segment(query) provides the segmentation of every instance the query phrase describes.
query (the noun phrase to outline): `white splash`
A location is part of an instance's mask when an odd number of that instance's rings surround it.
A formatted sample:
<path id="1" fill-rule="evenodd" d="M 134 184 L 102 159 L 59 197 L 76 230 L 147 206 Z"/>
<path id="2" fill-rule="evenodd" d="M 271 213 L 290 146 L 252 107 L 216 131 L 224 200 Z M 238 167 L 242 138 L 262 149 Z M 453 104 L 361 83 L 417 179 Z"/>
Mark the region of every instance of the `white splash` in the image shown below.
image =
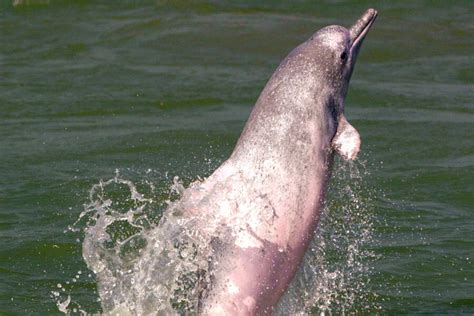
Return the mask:
<path id="1" fill-rule="evenodd" d="M 201 181 L 194 182 L 187 189 L 176 176 L 167 190 L 156 191 L 156 185 L 149 183 L 144 187 L 122 178 L 118 171 L 112 179 L 101 181 L 91 188 L 88 202 L 72 230 L 81 228 L 85 235 L 83 243 L 83 256 L 89 268 L 95 274 L 103 314 L 140 315 L 152 313 L 171 315 L 196 313 L 201 293 L 212 278 L 209 272 L 212 244 L 216 242 L 213 236 L 227 234 L 217 231 L 220 226 L 210 218 L 205 218 L 209 223 L 208 231 L 196 230 L 203 218 L 183 215 L 183 209 L 193 209 L 193 194 L 202 193 Z M 371 241 L 372 225 L 370 209 L 370 199 L 365 194 L 360 168 L 351 163 L 335 166 L 327 205 L 318 230 L 297 276 L 275 311 L 277 315 L 315 313 L 344 313 L 376 309 L 369 300 L 370 261 L 373 255 L 363 247 Z M 59 286 L 52 295 L 61 313 L 70 314 L 73 308 L 82 313 L 83 309 L 73 302 L 74 292 L 66 293 Z M 233 241 L 243 245 L 261 242 L 251 237 Z M 73 277 L 78 279 L 84 274 L 79 272 Z M 229 285 L 232 292 L 240 290 Z M 228 236 L 233 238 L 230 230 Z"/>

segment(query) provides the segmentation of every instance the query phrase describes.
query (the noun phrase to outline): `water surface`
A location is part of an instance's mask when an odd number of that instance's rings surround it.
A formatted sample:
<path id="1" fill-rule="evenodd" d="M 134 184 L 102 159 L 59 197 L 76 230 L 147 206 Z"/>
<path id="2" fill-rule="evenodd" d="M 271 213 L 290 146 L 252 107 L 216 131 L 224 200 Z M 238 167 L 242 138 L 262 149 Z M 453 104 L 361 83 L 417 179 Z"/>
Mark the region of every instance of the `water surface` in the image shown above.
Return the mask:
<path id="1" fill-rule="evenodd" d="M 135 1 L 107 4 L 91 1 L 45 1 L 15 6 L 4 0 L 0 9 L 0 314 L 60 314 L 51 292 L 71 293 L 74 304 L 89 312 L 100 311 L 94 276 L 87 268 L 81 254 L 82 233 L 68 232 L 68 226 L 75 222 L 87 202 L 91 187 L 100 181 L 113 178 L 116 170 L 144 191 L 153 183 L 157 200 L 166 194 L 176 174 L 186 183 L 207 175 L 230 154 L 254 102 L 273 71 L 288 52 L 322 26 L 333 24 L 350 25 L 369 5 L 378 8 L 379 16 L 361 51 L 346 102 L 346 115 L 364 139 L 360 160 L 366 165 L 364 178 L 373 215 L 372 242 L 365 246 L 376 255 L 369 284 L 364 290 L 369 298 L 366 303 L 389 314 L 410 313 L 474 313 L 474 179 L 474 103 L 474 5 L 469 1 L 418 1 L 390 3 L 383 1 L 265 2 L 255 1 L 163 1 L 157 2 Z"/>

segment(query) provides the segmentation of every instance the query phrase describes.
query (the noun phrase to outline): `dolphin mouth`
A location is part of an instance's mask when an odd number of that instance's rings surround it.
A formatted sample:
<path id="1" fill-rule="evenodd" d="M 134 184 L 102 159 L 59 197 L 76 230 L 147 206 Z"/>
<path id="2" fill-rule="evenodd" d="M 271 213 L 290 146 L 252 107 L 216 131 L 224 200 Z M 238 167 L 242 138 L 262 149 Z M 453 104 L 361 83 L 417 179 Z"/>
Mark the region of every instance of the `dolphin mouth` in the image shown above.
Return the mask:
<path id="1" fill-rule="evenodd" d="M 370 8 L 357 20 L 349 30 L 350 34 L 351 44 L 351 50 L 356 49 L 357 51 L 366 35 L 376 18 L 378 13 L 374 8 Z"/>

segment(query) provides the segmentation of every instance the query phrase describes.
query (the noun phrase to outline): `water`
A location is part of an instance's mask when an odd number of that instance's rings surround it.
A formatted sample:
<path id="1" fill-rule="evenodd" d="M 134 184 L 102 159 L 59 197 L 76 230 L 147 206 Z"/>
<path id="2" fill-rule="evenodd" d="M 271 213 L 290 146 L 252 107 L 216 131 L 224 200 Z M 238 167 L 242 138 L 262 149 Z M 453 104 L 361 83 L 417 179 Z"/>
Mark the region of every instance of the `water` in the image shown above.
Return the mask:
<path id="1" fill-rule="evenodd" d="M 230 153 L 256 98 L 282 57 L 321 26 L 336 23 L 348 26 L 370 5 L 378 9 L 380 15 L 362 47 L 346 103 L 346 115 L 364 139 L 360 160 L 365 164 L 356 166 L 362 178 L 347 180 L 347 166 L 338 163 L 328 199 L 328 208 L 314 249 L 299 276 L 301 282 L 316 282 L 308 289 L 310 310 L 315 313 L 325 310 L 396 313 L 474 313 L 474 213 L 473 146 L 474 100 L 474 5 L 469 1 L 448 2 L 414 1 L 407 3 L 327 1 L 323 3 L 310 2 L 194 1 L 131 2 L 112 5 L 91 2 L 43 1 L 13 7 L 10 0 L 0 3 L 0 314 L 62 314 L 56 304 L 71 298 L 67 310 L 100 311 L 96 279 L 81 256 L 84 231 L 73 232 L 68 229 L 90 203 L 89 195 L 94 185 L 114 178 L 118 169 L 120 179 L 130 181 L 149 203 L 146 215 L 157 219 L 165 201 L 177 197 L 170 189 L 176 175 L 186 185 L 211 173 Z M 126 208 L 141 207 L 132 203 L 124 186 L 111 190 L 111 199 Z M 355 246 L 368 257 L 350 266 L 349 246 Z M 299 294 L 296 285 L 285 298 L 283 312 Z M 340 217 L 350 219 L 349 233 L 340 234 Z M 340 237 L 322 251 L 317 241 L 331 240 L 331 235 Z M 357 217 L 356 205 L 366 210 L 367 217 Z M 342 306 L 324 305 L 341 300 Z M 351 192 L 361 201 L 355 204 Z"/>

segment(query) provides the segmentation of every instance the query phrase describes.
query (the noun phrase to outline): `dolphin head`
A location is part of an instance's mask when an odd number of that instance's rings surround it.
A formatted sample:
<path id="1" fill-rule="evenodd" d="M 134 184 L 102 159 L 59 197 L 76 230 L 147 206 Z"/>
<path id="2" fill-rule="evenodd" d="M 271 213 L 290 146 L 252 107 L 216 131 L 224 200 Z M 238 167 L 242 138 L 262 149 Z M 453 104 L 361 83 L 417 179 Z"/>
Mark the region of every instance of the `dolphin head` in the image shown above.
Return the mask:
<path id="1" fill-rule="evenodd" d="M 347 93 L 349 83 L 361 45 L 366 35 L 377 16 L 377 11 L 371 8 L 366 11 L 349 29 L 336 25 L 327 26 L 315 33 L 306 43 L 305 49 L 310 50 L 317 61 L 317 77 L 319 77 L 321 82 L 328 84 L 334 99 L 334 104 L 338 113 L 343 113 L 343 107 L 344 99 Z"/>
<path id="2" fill-rule="evenodd" d="M 325 115 L 320 118 L 328 120 L 329 131 L 334 133 L 332 139 L 332 148 L 338 152 L 344 159 L 351 160 L 355 159 L 359 151 L 361 142 L 359 133 L 347 120 L 344 115 L 344 100 L 346 96 L 350 80 L 361 45 L 377 15 L 377 10 L 369 9 L 348 29 L 337 25 L 328 26 L 318 31 L 307 41 L 302 46 L 302 52 L 307 53 L 300 55 L 310 56 L 312 69 L 318 93 L 323 95 L 323 102 L 319 103 L 323 108 Z"/>
<path id="3" fill-rule="evenodd" d="M 278 128 L 274 125 L 278 122 L 281 131 L 293 129 L 293 124 L 308 122 L 307 126 L 318 131 L 321 140 L 320 144 L 324 147 L 329 144 L 345 158 L 351 160 L 355 159 L 360 147 L 360 138 L 358 133 L 347 121 L 344 116 L 344 100 L 347 93 L 349 83 L 361 44 L 377 15 L 377 11 L 369 8 L 349 29 L 335 25 L 326 27 L 313 34 L 310 38 L 291 51 L 278 67 L 263 90 L 252 112 L 232 157 L 242 156 L 247 158 L 249 150 L 255 151 L 255 146 L 261 142 L 265 151 L 270 147 L 267 135 Z M 294 143 L 294 133 L 285 133 L 285 142 Z M 274 147 L 283 148 L 282 134 Z M 306 133 L 302 137 L 310 142 L 310 132 Z"/>

